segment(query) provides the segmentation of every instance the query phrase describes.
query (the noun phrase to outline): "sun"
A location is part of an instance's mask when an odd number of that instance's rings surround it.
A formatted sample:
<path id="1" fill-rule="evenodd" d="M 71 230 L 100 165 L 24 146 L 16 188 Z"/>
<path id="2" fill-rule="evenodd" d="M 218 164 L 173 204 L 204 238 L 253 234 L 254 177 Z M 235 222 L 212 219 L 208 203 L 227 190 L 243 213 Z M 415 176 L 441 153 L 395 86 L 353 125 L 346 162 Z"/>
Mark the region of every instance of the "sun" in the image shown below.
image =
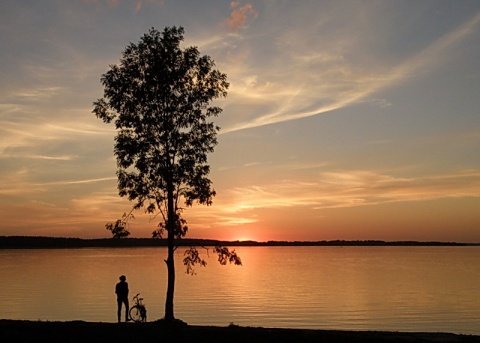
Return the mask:
<path id="1" fill-rule="evenodd" d="M 249 241 L 256 241 L 256 239 L 255 239 L 250 236 L 242 236 L 234 238 L 234 241 L 244 242 Z"/>

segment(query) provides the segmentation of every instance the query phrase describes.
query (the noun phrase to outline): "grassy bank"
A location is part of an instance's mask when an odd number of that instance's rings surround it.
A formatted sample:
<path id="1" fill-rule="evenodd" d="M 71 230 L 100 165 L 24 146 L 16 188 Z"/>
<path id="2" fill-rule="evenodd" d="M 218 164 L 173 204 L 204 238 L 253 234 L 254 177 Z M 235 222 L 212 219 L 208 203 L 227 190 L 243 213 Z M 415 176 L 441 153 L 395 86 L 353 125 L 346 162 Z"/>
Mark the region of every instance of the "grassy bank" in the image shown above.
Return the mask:
<path id="1" fill-rule="evenodd" d="M 202 342 L 224 342 L 228 343 L 245 342 L 249 343 L 260 342 L 342 342 L 370 342 L 374 343 L 391 342 L 480 342 L 480 336 L 449 334 L 451 333 L 411 333 L 395 332 L 361 331 L 310 330 L 298 329 L 276 329 L 232 326 L 226 327 L 194 326 L 183 326 L 171 327 L 155 322 L 142 324 L 124 323 L 120 324 L 112 323 L 100 323 L 76 321 L 67 322 L 24 321 L 10 320 L 0 320 L 0 342 L 103 342 L 127 343 L 138 342 L 146 343 L 153 342 L 187 342 L 191 343 Z"/>

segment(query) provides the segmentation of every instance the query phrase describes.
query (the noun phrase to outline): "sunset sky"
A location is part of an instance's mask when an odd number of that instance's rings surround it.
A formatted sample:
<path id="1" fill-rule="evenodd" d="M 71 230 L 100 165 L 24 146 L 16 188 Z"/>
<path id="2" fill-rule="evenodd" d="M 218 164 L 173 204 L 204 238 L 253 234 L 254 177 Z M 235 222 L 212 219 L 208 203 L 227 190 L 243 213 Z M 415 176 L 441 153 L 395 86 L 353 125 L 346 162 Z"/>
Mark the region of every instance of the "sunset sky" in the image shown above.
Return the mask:
<path id="1" fill-rule="evenodd" d="M 115 220 L 131 209 L 128 200 L 118 197 L 113 150 L 114 127 L 94 117 L 92 102 L 104 95 L 100 79 L 110 64 L 117 64 L 126 45 L 137 41 L 152 27 L 161 31 L 167 26 L 185 27 L 185 47 L 193 45 L 214 59 L 219 70 L 227 74 L 230 85 L 228 97 L 217 102 L 224 110 L 215 122 L 222 128 L 215 152 L 209 156 L 212 182 L 217 193 L 212 207 L 196 205 L 182 213 L 189 224 L 191 238 L 274 240 L 400 240 L 480 242 L 480 0 L 433 1 L 285 0 L 272 1 L 170 0 L 103 0 L 35 1 L 1 0 L 0 13 L 0 235 L 32 235 L 95 238 L 110 237 L 104 223 Z M 150 237 L 158 221 L 139 211 L 129 226 L 133 237 Z"/>

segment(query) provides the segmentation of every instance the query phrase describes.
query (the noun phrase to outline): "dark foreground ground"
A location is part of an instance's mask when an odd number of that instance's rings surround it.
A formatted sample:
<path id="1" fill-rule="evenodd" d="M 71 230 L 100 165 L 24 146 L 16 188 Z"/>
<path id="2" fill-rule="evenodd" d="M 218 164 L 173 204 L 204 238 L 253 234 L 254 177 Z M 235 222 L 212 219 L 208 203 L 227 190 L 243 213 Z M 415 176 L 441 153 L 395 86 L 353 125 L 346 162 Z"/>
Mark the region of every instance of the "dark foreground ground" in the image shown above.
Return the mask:
<path id="1" fill-rule="evenodd" d="M 449 334 L 451 333 L 414 333 L 392 332 L 362 331 L 305 330 L 301 329 L 277 329 L 233 326 L 223 327 L 195 326 L 180 325 L 175 327 L 168 326 L 158 322 L 153 322 L 141 324 L 125 323 L 120 324 L 112 323 L 100 323 L 76 321 L 67 322 L 24 321 L 8 320 L 0 320 L 0 342 L 72 342 L 104 342 L 126 343 L 139 342 L 143 343 L 156 342 L 184 342 L 195 343 L 199 342 L 220 343 L 227 343 L 244 342 L 248 343 L 261 342 L 342 342 L 370 342 L 374 343 L 393 342 L 480 342 L 480 336 Z"/>

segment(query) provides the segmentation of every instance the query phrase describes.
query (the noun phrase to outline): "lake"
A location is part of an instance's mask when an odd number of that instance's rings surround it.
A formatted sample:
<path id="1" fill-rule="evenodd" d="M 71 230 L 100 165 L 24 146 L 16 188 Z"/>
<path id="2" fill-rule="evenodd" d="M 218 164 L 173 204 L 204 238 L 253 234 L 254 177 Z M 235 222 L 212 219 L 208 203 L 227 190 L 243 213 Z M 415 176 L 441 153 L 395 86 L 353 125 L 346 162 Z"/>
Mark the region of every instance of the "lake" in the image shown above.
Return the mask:
<path id="1" fill-rule="evenodd" d="M 192 325 L 236 325 L 288 328 L 449 332 L 480 335 L 480 247 L 473 246 L 461 247 L 358 247 L 236 247 L 244 266 L 220 266 L 210 251 L 207 267 L 196 267 L 196 275 L 187 275 L 182 263 L 183 249 L 178 248 L 176 261 L 177 273 L 175 299 L 175 316 Z M 147 307 L 149 322 L 163 317 L 166 288 L 166 248 L 136 248 L 28 249 L 0 249 L 0 319 L 66 321 L 76 320 L 110 322 L 116 322 L 116 300 L 114 289 L 120 275 L 125 274 L 130 287 L 130 295 L 141 294 Z"/>

